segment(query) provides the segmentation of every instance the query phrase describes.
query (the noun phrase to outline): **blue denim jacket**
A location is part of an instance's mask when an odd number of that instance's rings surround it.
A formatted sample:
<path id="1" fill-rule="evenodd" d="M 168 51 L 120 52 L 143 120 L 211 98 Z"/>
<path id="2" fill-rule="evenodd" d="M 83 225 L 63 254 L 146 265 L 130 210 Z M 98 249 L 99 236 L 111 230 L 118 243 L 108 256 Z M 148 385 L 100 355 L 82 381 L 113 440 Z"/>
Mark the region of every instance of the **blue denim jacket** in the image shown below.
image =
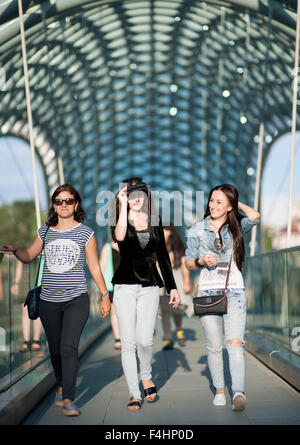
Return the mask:
<path id="1" fill-rule="evenodd" d="M 214 242 L 216 235 L 214 231 L 210 229 L 209 222 L 211 216 L 207 216 L 204 220 L 192 226 L 189 230 L 187 236 L 187 248 L 185 254 L 185 262 L 189 259 L 196 259 L 202 257 L 206 254 L 212 254 L 217 256 L 217 263 L 224 262 L 229 262 L 232 251 L 232 237 L 227 224 L 221 230 L 221 235 L 224 246 L 224 250 L 220 251 L 217 251 L 214 246 Z M 253 227 L 259 222 L 259 219 L 252 221 L 247 216 L 241 219 L 241 225 L 243 236 L 250 232 Z"/>

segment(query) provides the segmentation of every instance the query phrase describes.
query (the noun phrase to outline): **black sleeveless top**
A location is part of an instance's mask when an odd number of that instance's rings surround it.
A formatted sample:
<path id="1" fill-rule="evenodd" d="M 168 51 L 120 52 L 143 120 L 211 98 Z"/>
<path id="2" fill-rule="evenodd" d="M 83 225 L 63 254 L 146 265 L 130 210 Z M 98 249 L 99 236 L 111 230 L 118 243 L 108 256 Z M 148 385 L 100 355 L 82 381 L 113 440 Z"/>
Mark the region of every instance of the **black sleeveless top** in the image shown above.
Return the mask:
<path id="1" fill-rule="evenodd" d="M 161 220 L 159 218 L 159 225 L 149 227 L 149 241 L 143 249 L 140 243 L 135 228 L 130 224 L 127 225 L 127 231 L 124 241 L 117 241 L 115 237 L 115 226 L 111 227 L 112 239 L 118 243 L 120 255 L 120 263 L 114 274 L 112 281 L 113 284 L 140 284 L 145 287 L 158 285 L 160 287 L 166 287 L 168 294 L 171 289 L 177 289 L 173 274 L 170 259 L 167 250 Z M 163 279 L 163 281 L 156 267 L 156 262 L 158 262 Z"/>

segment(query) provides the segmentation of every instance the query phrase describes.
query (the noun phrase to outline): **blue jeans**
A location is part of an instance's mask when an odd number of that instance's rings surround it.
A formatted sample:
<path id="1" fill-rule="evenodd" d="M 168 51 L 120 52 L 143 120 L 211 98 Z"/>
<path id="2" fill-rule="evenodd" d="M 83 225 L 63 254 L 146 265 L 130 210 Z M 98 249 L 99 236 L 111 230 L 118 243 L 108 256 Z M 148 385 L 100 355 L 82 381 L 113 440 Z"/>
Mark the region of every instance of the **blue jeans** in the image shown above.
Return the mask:
<path id="1" fill-rule="evenodd" d="M 140 362 L 141 380 L 152 380 L 152 366 L 153 338 L 157 315 L 159 300 L 159 286 L 142 287 L 141 285 L 116 284 L 114 287 L 114 293 L 113 300 L 115 307 L 119 324 L 121 344 L 121 360 L 130 395 L 137 399 L 142 399 L 139 387 L 136 351 Z"/>
<path id="2" fill-rule="evenodd" d="M 222 352 L 223 344 L 223 322 L 224 328 L 225 340 L 229 358 L 229 364 L 232 383 L 232 392 L 244 392 L 245 369 L 244 358 L 244 336 L 246 320 L 246 297 L 244 289 L 229 289 L 227 293 L 228 305 L 227 314 L 222 316 L 216 315 L 206 315 L 200 317 L 201 323 L 205 333 L 208 364 L 213 382 L 214 387 L 218 390 L 224 390 L 223 358 Z M 217 294 L 215 290 L 199 291 L 198 296 Z M 234 339 L 238 339 L 243 343 L 240 345 L 234 345 L 229 342 Z"/>

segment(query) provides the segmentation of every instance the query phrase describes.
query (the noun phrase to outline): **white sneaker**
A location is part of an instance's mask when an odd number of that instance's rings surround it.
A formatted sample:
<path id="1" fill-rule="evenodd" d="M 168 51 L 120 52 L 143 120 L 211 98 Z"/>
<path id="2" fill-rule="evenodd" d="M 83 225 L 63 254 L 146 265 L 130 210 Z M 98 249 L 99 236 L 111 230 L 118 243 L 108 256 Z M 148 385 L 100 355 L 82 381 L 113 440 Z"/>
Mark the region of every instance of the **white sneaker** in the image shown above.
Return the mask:
<path id="1" fill-rule="evenodd" d="M 235 411 L 243 411 L 245 407 L 247 399 L 246 398 L 245 394 L 241 392 L 235 392 L 232 399 L 232 410 Z"/>
<path id="2" fill-rule="evenodd" d="M 213 403 L 216 406 L 224 406 L 226 405 L 226 401 L 225 394 L 221 393 L 217 393 L 214 398 Z"/>

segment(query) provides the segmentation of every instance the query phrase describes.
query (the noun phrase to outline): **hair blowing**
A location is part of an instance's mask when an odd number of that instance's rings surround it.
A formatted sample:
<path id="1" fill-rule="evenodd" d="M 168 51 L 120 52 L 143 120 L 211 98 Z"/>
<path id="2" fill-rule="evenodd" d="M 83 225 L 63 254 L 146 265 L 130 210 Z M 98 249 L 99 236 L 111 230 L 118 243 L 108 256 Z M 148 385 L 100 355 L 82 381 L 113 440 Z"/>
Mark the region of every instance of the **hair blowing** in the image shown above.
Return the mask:
<path id="1" fill-rule="evenodd" d="M 69 192 L 73 196 L 75 200 L 75 204 L 78 204 L 77 209 L 74 213 L 74 218 L 77 222 L 81 222 L 85 219 L 86 215 L 84 210 L 81 206 L 81 197 L 79 193 L 72 185 L 68 184 L 63 184 L 56 189 L 52 195 L 51 202 L 52 204 L 47 216 L 46 224 L 51 227 L 52 226 L 56 226 L 58 222 L 58 217 L 56 213 L 53 205 L 56 198 L 61 192 Z"/>
<path id="2" fill-rule="evenodd" d="M 233 185 L 229 184 L 223 184 L 215 187 L 211 190 L 209 196 L 205 213 L 204 217 L 210 216 L 209 204 L 211 196 L 214 191 L 219 190 L 223 192 L 226 196 L 232 209 L 227 213 L 227 217 L 225 221 L 219 230 L 220 239 L 222 239 L 220 234 L 221 230 L 224 225 L 228 224 L 232 237 L 233 245 L 233 254 L 238 268 L 241 272 L 245 254 L 244 241 L 240 222 L 243 216 L 239 213 L 238 208 L 239 194 L 237 189 Z"/>

